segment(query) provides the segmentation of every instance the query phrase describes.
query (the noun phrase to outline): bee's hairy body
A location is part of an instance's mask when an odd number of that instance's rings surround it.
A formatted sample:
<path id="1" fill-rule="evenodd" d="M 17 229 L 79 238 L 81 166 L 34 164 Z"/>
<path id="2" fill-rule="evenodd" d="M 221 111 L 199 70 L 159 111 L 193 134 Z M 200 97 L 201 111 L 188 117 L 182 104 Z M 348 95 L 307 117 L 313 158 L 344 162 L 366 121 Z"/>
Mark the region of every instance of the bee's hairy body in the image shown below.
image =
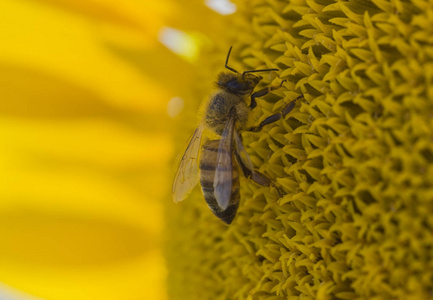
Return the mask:
<path id="1" fill-rule="evenodd" d="M 210 140 L 203 143 L 201 148 L 199 168 L 200 172 L 200 182 L 202 189 L 203 195 L 209 207 L 215 215 L 229 225 L 235 216 L 239 205 L 240 198 L 239 187 L 239 170 L 235 163 L 230 171 L 225 171 L 225 178 L 232 181 L 232 185 L 229 203 L 229 205 L 224 211 L 218 204 L 214 191 L 214 185 L 218 153 L 220 140 Z M 225 89 L 221 89 L 211 96 L 204 117 L 205 127 L 219 135 L 221 135 L 230 117 L 230 112 L 236 121 L 235 125 L 238 130 L 242 130 L 246 125 L 251 108 L 246 104 L 246 98 L 251 92 L 246 95 L 232 93 Z M 226 78 L 234 78 L 239 79 L 231 74 L 222 73 L 220 76 L 227 80 Z M 225 152 L 221 155 L 228 155 L 232 156 L 230 161 L 234 161 L 233 153 Z M 256 80 L 257 76 L 250 76 Z"/>
<path id="2" fill-rule="evenodd" d="M 240 189 L 239 178 L 239 172 L 236 166 L 230 171 L 226 171 L 227 180 L 232 180 L 231 197 L 230 195 L 229 205 L 225 210 L 221 209 L 218 204 L 214 192 L 214 181 L 217 164 L 217 159 L 219 144 L 220 140 L 210 140 L 203 143 L 201 151 L 199 167 L 200 173 L 200 184 L 202 188 L 203 195 L 209 207 L 215 215 L 229 225 L 236 214 L 239 204 L 240 198 L 239 187 Z M 232 155 L 234 154 L 226 152 L 222 155 Z"/>
<path id="3" fill-rule="evenodd" d="M 219 90 L 211 96 L 202 121 L 190 139 L 175 176 L 173 184 L 173 198 L 176 203 L 186 198 L 191 190 L 200 182 L 205 200 L 213 213 L 225 223 L 230 224 L 235 216 L 239 205 L 240 197 L 239 173 L 263 186 L 270 186 L 275 187 L 279 195 L 283 195 L 268 177 L 255 169 L 243 144 L 240 132 L 245 129 L 250 111 L 256 107 L 256 97 L 261 97 L 273 90 L 280 88 L 284 81 L 278 86 L 270 86 L 254 92 L 255 88 L 263 77 L 252 74 L 258 72 L 278 71 L 278 69 L 263 69 L 246 71 L 240 73 L 227 65 L 230 54 L 231 47 L 226 59 L 225 68 L 233 73 L 223 72 L 219 74 L 216 84 Z M 304 96 L 300 96 L 285 106 L 281 111 L 268 117 L 257 126 L 247 129 L 254 132 L 260 131 L 262 127 L 283 118 L 293 109 L 296 100 Z M 202 140 L 203 131 L 213 132 L 214 137 Z"/>
<path id="4" fill-rule="evenodd" d="M 207 127 L 219 135 L 221 135 L 227 122 L 229 118 L 229 113 L 234 106 L 234 113 L 236 117 L 237 124 L 237 128 L 240 129 L 244 128 L 247 122 L 249 113 L 250 113 L 251 109 L 246 103 L 243 96 L 232 94 L 226 91 L 219 91 L 211 97 L 210 101 L 206 110 L 204 119 Z"/>

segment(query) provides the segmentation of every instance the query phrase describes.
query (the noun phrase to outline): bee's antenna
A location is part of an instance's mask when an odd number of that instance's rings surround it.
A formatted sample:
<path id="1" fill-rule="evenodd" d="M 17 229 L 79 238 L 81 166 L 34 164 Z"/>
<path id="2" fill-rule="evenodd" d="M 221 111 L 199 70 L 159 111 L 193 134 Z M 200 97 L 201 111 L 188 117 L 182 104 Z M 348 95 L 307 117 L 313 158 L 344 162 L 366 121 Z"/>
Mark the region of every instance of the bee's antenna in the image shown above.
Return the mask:
<path id="1" fill-rule="evenodd" d="M 243 77 L 246 73 L 263 72 L 277 71 L 280 69 L 274 68 L 269 68 L 271 69 L 266 69 L 254 70 L 244 71 L 242 74 Z"/>
<path id="2" fill-rule="evenodd" d="M 235 73 L 239 73 L 239 72 L 232 68 L 228 66 L 228 62 L 231 51 L 233 46 L 230 46 L 227 56 L 225 64 L 225 68 L 226 68 Z"/>

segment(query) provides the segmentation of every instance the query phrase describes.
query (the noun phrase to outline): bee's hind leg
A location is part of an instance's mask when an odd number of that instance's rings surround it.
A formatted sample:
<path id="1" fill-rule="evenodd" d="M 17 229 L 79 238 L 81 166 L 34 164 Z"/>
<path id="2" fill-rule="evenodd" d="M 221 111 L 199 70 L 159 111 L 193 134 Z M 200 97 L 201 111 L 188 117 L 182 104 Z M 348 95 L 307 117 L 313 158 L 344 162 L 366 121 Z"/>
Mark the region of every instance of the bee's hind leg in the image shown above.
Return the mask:
<path id="1" fill-rule="evenodd" d="M 283 192 L 272 182 L 270 178 L 269 178 L 265 175 L 255 170 L 253 170 L 250 179 L 251 179 L 258 184 L 263 186 L 272 187 L 276 190 L 280 198 L 283 197 Z"/>
<path id="2" fill-rule="evenodd" d="M 256 183 L 263 186 L 275 188 L 280 198 L 284 195 L 280 189 L 274 184 L 270 178 L 258 171 L 249 169 L 242 161 L 240 157 L 237 153 L 235 153 L 237 162 L 240 166 L 245 177 L 252 180 Z"/>
<path id="3" fill-rule="evenodd" d="M 261 130 L 264 126 L 275 122 L 289 114 L 290 112 L 294 107 L 296 103 L 296 101 L 304 97 L 305 96 L 301 95 L 296 98 L 284 106 L 279 113 L 274 114 L 268 117 L 259 124 L 258 126 L 249 128 L 247 131 L 257 132 Z"/>

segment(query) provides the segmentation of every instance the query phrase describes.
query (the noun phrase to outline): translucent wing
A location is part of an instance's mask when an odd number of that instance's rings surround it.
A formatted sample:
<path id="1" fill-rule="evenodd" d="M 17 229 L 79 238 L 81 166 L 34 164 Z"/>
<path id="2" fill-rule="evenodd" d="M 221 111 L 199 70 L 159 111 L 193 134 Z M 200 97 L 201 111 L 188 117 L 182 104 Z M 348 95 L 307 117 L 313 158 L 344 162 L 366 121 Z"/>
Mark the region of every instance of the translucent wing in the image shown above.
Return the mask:
<path id="1" fill-rule="evenodd" d="M 172 190 L 173 198 L 174 202 L 179 202 L 185 199 L 193 188 L 197 185 L 199 179 L 198 166 L 198 158 L 200 147 L 203 127 L 199 126 L 195 131 L 190 139 L 185 152 L 183 155 L 174 179 Z"/>
<path id="2" fill-rule="evenodd" d="M 220 208 L 224 210 L 228 207 L 229 202 L 231 195 L 233 170 L 233 153 L 232 149 L 233 143 L 233 137 L 235 120 L 235 116 L 230 116 L 222 134 L 218 149 L 216 170 L 215 174 L 214 183 L 214 194 L 217 202 Z"/>
<path id="3" fill-rule="evenodd" d="M 243 144 L 241 136 L 239 134 L 235 128 L 234 130 L 234 138 L 236 146 L 237 153 L 240 159 L 242 164 L 247 167 L 248 170 L 252 171 L 254 168 L 250 157 L 246 151 Z"/>

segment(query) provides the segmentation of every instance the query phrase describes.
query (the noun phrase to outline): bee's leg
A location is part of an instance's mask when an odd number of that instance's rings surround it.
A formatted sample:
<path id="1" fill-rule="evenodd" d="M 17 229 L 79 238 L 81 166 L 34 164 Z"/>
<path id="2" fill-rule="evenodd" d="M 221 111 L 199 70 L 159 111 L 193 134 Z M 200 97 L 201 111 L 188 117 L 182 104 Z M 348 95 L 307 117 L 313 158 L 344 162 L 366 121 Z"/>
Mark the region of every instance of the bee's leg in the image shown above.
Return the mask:
<path id="1" fill-rule="evenodd" d="M 252 180 L 258 184 L 263 186 L 275 188 L 279 196 L 279 197 L 283 197 L 283 193 L 281 191 L 272 181 L 272 180 L 265 175 L 256 170 L 252 170 L 247 167 L 243 162 L 240 157 L 238 153 L 235 152 L 236 159 L 242 170 L 245 177 Z"/>
<path id="2" fill-rule="evenodd" d="M 279 197 L 283 197 L 283 194 L 281 190 L 272 182 L 270 178 L 269 178 L 265 175 L 261 173 L 256 170 L 253 170 L 252 173 L 251 179 L 258 184 L 263 186 L 272 187 L 276 190 L 279 196 Z"/>
<path id="3" fill-rule="evenodd" d="M 257 132 L 261 130 L 264 126 L 275 122 L 289 114 L 290 112 L 294 107 L 296 103 L 296 101 L 304 97 L 303 95 L 300 95 L 289 103 L 284 106 L 279 113 L 274 114 L 268 117 L 259 124 L 259 126 L 249 128 L 248 131 Z"/>
<path id="4" fill-rule="evenodd" d="M 282 80 L 279 86 L 270 86 L 256 92 L 251 95 L 251 101 L 250 106 L 252 109 L 256 107 L 257 105 L 255 98 L 264 96 L 270 92 L 271 91 L 281 88 L 284 82 L 288 80 Z"/>

